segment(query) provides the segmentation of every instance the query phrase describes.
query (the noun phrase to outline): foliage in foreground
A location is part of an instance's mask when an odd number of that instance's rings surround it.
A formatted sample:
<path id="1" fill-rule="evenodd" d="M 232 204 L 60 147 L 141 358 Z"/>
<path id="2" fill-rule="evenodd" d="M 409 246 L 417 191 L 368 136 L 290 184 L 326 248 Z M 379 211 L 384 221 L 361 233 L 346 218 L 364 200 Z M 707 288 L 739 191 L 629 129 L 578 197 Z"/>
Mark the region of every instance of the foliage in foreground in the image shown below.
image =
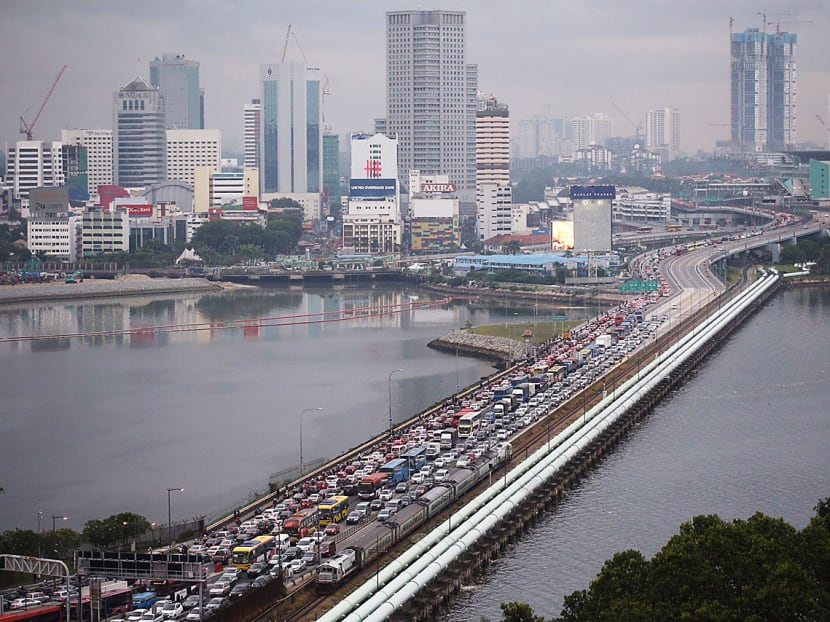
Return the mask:
<path id="1" fill-rule="evenodd" d="M 758 513 L 747 520 L 724 521 L 715 515 L 699 516 L 681 526 L 680 531 L 649 561 L 634 549 L 620 552 L 607 562 L 587 590 L 577 591 L 566 597 L 561 615 L 554 622 L 652 621 L 657 620 L 761 621 L 830 620 L 830 498 L 818 502 L 809 525 L 800 532 L 783 521 Z M 543 622 L 528 605 L 521 603 L 502 603 L 503 622 Z"/>

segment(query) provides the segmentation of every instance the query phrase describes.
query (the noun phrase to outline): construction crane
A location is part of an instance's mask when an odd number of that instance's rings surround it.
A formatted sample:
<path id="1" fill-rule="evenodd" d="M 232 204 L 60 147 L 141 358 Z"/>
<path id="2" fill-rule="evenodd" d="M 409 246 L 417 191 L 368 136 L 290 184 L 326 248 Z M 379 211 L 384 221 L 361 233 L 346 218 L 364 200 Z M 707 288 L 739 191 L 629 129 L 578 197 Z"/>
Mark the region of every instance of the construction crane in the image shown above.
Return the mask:
<path id="1" fill-rule="evenodd" d="M 33 130 L 40 117 L 43 110 L 67 67 L 65 64 L 58 73 L 40 107 L 31 123 L 27 123 L 21 114 L 20 119 L 20 123 L 19 132 L 26 135 L 28 141 L 33 140 Z"/>
<path id="2" fill-rule="evenodd" d="M 285 60 L 292 27 L 290 23 L 288 26 L 281 58 L 281 63 L 285 63 Z"/>
<path id="3" fill-rule="evenodd" d="M 829 137 L 830 135 L 830 129 L 825 123 L 823 119 L 820 115 L 816 114 L 816 117 L 822 126 L 828 134 Z M 830 144 L 830 143 L 826 143 L 826 144 Z"/>
<path id="4" fill-rule="evenodd" d="M 770 22 L 776 24 L 776 34 L 781 34 L 781 25 L 783 24 L 787 25 L 792 24 L 806 24 L 813 23 L 813 20 L 798 20 L 796 21 L 778 21 Z"/>
<path id="5" fill-rule="evenodd" d="M 631 125 L 635 127 L 635 139 L 639 141 L 641 133 L 642 127 L 642 122 L 636 123 L 626 114 L 624 110 L 613 101 L 609 102 L 616 108 Z"/>

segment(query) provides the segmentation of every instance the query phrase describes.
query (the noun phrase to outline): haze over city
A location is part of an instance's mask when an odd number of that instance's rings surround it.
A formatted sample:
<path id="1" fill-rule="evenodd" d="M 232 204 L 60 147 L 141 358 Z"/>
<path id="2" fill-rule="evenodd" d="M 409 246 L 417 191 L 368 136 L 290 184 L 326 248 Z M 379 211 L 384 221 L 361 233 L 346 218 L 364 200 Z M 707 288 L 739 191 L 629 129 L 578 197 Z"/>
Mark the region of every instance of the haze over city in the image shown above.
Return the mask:
<path id="1" fill-rule="evenodd" d="M 253 0 L 242 2 L 128 2 L 6 0 L 0 25 L 0 52 L 6 60 L 0 68 L 4 99 L 0 115 L 0 143 L 18 140 L 19 115 L 31 121 L 62 65 L 69 65 L 35 128 L 35 140 L 59 140 L 61 128 L 112 128 L 112 94 L 138 75 L 148 78 L 148 61 L 169 51 L 200 61 L 200 82 L 205 91 L 205 127 L 221 129 L 224 152 L 242 151 L 242 105 L 259 96 L 258 65 L 281 60 L 289 23 L 295 34 L 288 42 L 286 60 L 303 61 L 321 68 L 331 92 L 325 99 L 325 122 L 337 133 L 372 130 L 374 118 L 384 116 L 386 96 L 384 15 L 386 11 L 435 8 L 467 11 L 467 62 L 478 65 L 480 90 L 509 105 L 513 122 L 537 116 L 570 117 L 602 112 L 614 119 L 614 134 L 630 136 L 649 108 L 674 107 L 681 111 L 681 149 L 688 154 L 713 149 L 716 140 L 729 138 L 729 17 L 734 17 L 734 31 L 763 26 L 760 12 L 766 11 L 769 32 L 788 31 L 798 34 L 798 141 L 825 144 L 828 134 L 815 116 L 828 116 L 830 2 L 820 0 L 711 2 L 635 0 L 623 3 L 607 0 L 588 3 L 534 0 L 508 6 L 500 2 L 447 0 L 432 7 L 398 0 L 339 3 L 319 1 L 298 2 Z"/>

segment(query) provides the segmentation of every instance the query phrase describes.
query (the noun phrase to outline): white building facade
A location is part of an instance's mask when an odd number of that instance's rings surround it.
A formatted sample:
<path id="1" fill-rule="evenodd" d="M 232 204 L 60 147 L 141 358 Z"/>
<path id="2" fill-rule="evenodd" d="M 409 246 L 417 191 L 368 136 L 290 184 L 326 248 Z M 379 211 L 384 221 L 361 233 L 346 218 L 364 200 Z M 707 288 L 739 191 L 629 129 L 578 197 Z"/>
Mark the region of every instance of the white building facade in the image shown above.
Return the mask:
<path id="1" fill-rule="evenodd" d="M 646 138 L 646 147 L 649 151 L 659 154 L 662 162 L 667 162 L 675 159 L 680 147 L 679 121 L 680 117 L 678 109 L 673 108 L 662 108 L 658 109 L 652 109 L 647 112 L 645 128 Z"/>
<path id="2" fill-rule="evenodd" d="M 166 130 L 164 106 L 164 100 L 159 91 L 141 78 L 136 78 L 113 95 L 113 155 L 115 183 L 123 187 L 144 188 L 166 181 Z"/>
<path id="3" fill-rule="evenodd" d="M 32 141 L 17 141 L 13 147 L 9 147 L 7 158 L 7 177 L 12 182 L 12 186 L 14 199 L 21 201 L 24 208 L 28 206 L 29 191 L 34 188 L 44 186 L 60 186 L 65 184 L 65 178 L 63 167 L 62 142 Z"/>
<path id="4" fill-rule="evenodd" d="M 193 187 L 195 181 L 194 172 L 197 167 L 212 167 L 217 169 L 221 168 L 221 131 L 215 129 L 201 130 L 184 129 L 186 130 L 167 130 L 166 134 L 167 166 L 167 178 L 171 180 L 179 180 Z"/>
<path id="5" fill-rule="evenodd" d="M 478 189 L 477 206 L 477 216 L 476 223 L 479 240 L 485 240 L 499 235 L 512 233 L 512 189 L 510 185 L 487 184 L 481 184 Z"/>
<path id="6" fill-rule="evenodd" d="M 399 139 L 399 166 L 401 171 L 418 170 L 425 174 L 445 174 L 456 184 L 462 199 L 471 202 L 475 199 L 475 125 L 478 89 L 477 66 L 466 63 L 466 12 L 433 10 L 429 11 L 394 11 L 386 13 L 386 133 Z"/>
<path id="7" fill-rule="evenodd" d="M 260 148 L 261 118 L 262 107 L 259 99 L 252 99 L 251 104 L 245 104 L 243 111 L 244 117 L 243 121 L 244 149 L 244 168 L 259 168 Z"/>

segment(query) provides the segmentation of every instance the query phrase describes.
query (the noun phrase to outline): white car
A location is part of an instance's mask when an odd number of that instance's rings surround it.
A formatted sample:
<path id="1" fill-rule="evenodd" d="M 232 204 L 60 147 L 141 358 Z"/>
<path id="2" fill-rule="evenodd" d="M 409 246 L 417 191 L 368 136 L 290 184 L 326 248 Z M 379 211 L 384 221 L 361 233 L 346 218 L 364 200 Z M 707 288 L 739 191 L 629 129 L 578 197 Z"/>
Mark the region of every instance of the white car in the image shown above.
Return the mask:
<path id="1" fill-rule="evenodd" d="M 184 614 L 184 609 L 181 603 L 177 602 L 168 602 L 161 606 L 161 612 L 165 620 L 179 620 Z"/>
<path id="2" fill-rule="evenodd" d="M 136 622 L 141 619 L 142 615 L 148 611 L 147 609 L 140 608 L 134 610 L 127 613 L 126 618 L 127 622 Z"/>
<path id="3" fill-rule="evenodd" d="M 449 473 L 448 469 L 437 469 L 433 477 L 436 483 L 442 482 L 448 477 Z"/>

